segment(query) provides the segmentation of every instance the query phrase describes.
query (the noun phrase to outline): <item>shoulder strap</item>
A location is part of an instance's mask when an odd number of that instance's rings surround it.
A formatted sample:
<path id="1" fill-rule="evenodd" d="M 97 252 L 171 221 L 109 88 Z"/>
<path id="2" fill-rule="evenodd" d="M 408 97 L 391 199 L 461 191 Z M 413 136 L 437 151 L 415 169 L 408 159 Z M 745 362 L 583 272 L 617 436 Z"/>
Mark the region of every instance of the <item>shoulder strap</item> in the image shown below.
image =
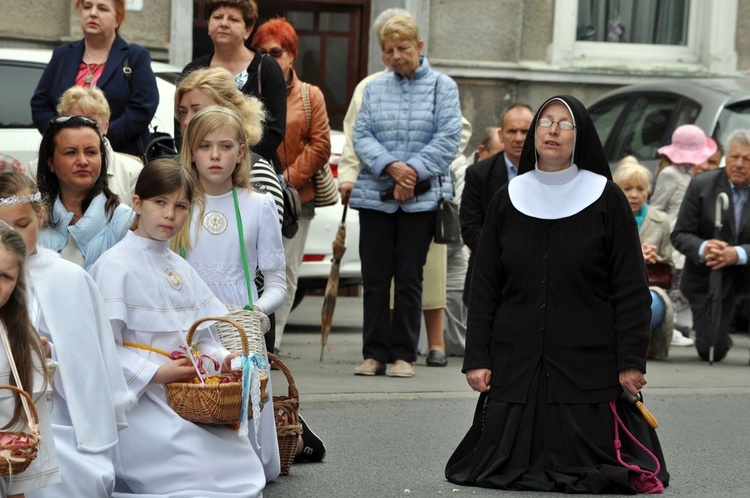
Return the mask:
<path id="1" fill-rule="evenodd" d="M 311 131 L 311 107 L 309 89 L 309 84 L 303 81 L 302 85 L 301 90 L 303 105 L 305 113 L 307 125 L 307 131 L 308 139 Z"/>
<path id="2" fill-rule="evenodd" d="M 257 84 L 257 90 L 258 98 L 260 99 L 262 95 L 261 76 L 262 63 L 264 58 L 266 54 L 261 54 L 261 57 L 258 65 L 256 74 Z"/>
<path id="3" fill-rule="evenodd" d="M 122 70 L 124 74 L 129 87 L 131 86 L 131 82 L 132 70 L 129 63 L 129 45 L 128 47 L 125 58 L 122 65 Z"/>

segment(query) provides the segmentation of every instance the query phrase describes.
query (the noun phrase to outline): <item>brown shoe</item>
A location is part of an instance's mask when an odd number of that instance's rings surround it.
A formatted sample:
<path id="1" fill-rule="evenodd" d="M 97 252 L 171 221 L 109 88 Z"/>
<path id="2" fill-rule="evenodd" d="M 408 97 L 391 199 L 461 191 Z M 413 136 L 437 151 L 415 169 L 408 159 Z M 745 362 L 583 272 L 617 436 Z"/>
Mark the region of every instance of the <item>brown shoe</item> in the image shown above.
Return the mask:
<path id="1" fill-rule="evenodd" d="M 355 368 L 355 375 L 369 376 L 384 375 L 386 371 L 386 365 L 376 360 L 368 358 L 364 360 L 362 364 Z"/>
<path id="2" fill-rule="evenodd" d="M 396 360 L 395 364 L 389 371 L 388 375 L 392 377 L 413 377 L 415 372 L 412 364 L 403 360 Z"/>

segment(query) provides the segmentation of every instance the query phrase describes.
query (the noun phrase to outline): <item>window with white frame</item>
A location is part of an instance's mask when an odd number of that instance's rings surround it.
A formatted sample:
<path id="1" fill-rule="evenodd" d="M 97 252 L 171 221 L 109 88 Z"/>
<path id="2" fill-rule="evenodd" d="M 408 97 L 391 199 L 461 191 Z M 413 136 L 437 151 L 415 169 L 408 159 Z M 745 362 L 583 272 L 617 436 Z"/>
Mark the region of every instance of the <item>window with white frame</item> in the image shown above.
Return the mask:
<path id="1" fill-rule="evenodd" d="M 576 41 L 591 42 L 621 43 L 687 46 L 691 21 L 689 0 L 578 0 Z M 694 15 L 691 20 L 696 21 Z"/>
<path id="2" fill-rule="evenodd" d="M 718 74 L 736 71 L 735 39 L 737 18 L 737 0 L 708 1 L 704 0 L 555 0 L 553 42 L 547 51 L 550 64 L 562 66 L 616 66 L 620 68 L 651 63 L 675 65 L 698 65 Z"/>

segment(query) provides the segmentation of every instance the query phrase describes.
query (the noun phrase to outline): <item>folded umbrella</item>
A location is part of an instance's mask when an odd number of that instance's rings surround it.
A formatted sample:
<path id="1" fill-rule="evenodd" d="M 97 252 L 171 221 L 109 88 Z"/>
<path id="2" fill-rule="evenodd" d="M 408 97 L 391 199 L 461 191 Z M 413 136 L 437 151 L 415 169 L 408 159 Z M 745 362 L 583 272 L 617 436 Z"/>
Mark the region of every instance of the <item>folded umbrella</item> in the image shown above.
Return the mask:
<path id="1" fill-rule="evenodd" d="M 344 205 L 343 215 L 335 238 L 332 244 L 333 254 L 331 264 L 331 268 L 325 290 L 324 299 L 321 314 L 321 346 L 320 361 L 322 361 L 325 347 L 330 334 L 339 285 L 339 279 L 340 263 L 346 250 L 346 218 L 348 209 L 349 193 L 341 200 Z"/>
<path id="2" fill-rule="evenodd" d="M 722 310 L 722 270 L 712 270 L 709 276 L 710 332 L 709 365 L 713 365 L 716 338 L 717 338 L 721 320 Z M 721 236 L 722 225 L 722 216 L 724 212 L 728 207 L 729 203 L 728 196 L 723 192 L 718 194 L 715 203 L 715 215 L 714 238 L 719 240 Z"/>

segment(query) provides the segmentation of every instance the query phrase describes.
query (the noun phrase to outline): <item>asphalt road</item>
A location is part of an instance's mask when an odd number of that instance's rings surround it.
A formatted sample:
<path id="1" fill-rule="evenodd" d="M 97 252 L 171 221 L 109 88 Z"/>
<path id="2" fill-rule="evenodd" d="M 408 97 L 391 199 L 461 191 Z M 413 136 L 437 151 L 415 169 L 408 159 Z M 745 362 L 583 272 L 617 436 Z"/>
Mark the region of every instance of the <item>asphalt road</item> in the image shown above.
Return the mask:
<path id="1" fill-rule="evenodd" d="M 499 496 L 548 497 L 549 493 L 509 492 L 457 486 L 444 479 L 445 462 L 468 428 L 477 395 L 470 391 L 460 371 L 460 358 L 451 358 L 447 368 L 427 368 L 422 357 L 412 380 L 381 377 L 366 378 L 354 376 L 353 369 L 361 360 L 361 301 L 357 298 L 339 298 L 333 331 L 325 351 L 324 362 L 320 362 L 319 318 L 321 298 L 307 297 L 293 314 L 282 344 L 282 358 L 292 370 L 300 392 L 301 412 L 308 423 L 326 442 L 328 453 L 323 463 L 293 465 L 290 474 L 267 486 L 265 497 L 373 497 L 450 496 L 495 497 Z M 724 361 L 710 366 L 698 360 L 693 348 L 673 348 L 667 361 L 649 363 L 648 385 L 644 392 L 646 405 L 660 422 L 659 434 L 673 481 L 663 495 L 685 497 L 750 497 L 750 434 L 748 430 L 750 407 L 750 341 L 745 334 L 734 335 L 735 346 Z M 284 381 L 274 372 L 274 386 L 277 393 L 284 390 Z"/>

